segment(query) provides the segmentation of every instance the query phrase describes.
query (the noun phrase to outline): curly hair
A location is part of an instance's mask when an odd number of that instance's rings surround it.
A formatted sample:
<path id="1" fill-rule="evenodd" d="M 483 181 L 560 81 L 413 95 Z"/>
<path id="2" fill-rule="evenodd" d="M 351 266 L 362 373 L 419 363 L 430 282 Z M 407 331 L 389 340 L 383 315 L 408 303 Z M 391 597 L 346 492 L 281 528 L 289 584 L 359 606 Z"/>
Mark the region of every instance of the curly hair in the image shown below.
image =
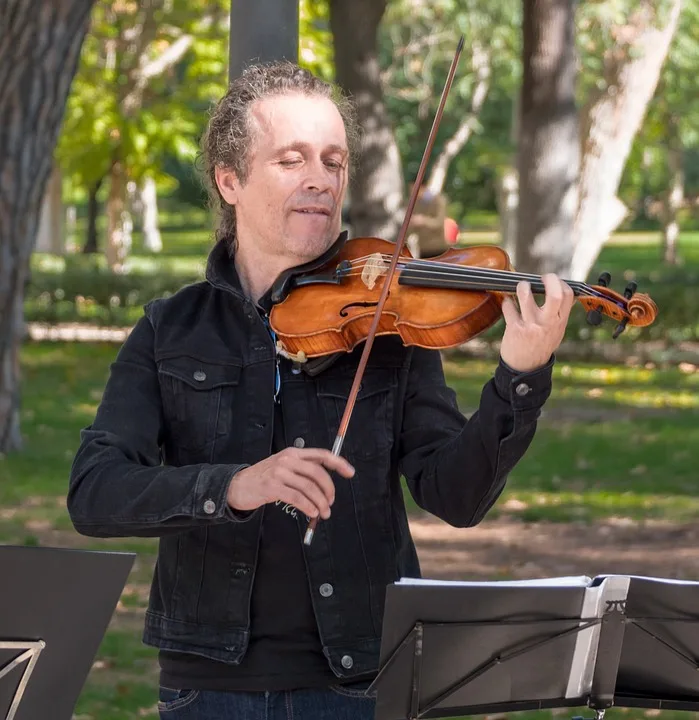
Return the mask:
<path id="1" fill-rule="evenodd" d="M 249 172 L 252 131 L 250 119 L 250 109 L 255 102 L 269 96 L 297 93 L 328 98 L 334 102 L 344 122 L 350 158 L 350 168 L 359 150 L 360 134 L 355 105 L 338 87 L 323 80 L 288 60 L 250 65 L 239 76 L 230 83 L 226 93 L 214 106 L 201 141 L 202 178 L 206 187 L 211 208 L 217 216 L 215 234 L 216 242 L 225 239 L 234 247 L 236 242 L 236 226 L 235 207 L 227 203 L 220 194 L 215 178 L 215 167 L 231 168 L 242 183 L 246 182 Z"/>

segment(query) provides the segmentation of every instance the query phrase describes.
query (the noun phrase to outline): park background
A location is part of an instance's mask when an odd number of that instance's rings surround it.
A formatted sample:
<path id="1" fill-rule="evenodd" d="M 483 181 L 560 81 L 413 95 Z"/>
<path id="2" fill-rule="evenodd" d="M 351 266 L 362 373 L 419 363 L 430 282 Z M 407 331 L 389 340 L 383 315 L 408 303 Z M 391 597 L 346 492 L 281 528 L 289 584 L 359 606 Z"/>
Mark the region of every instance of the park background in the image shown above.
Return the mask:
<path id="1" fill-rule="evenodd" d="M 612 340 L 613 322 L 591 327 L 576 306 L 554 370 L 554 394 L 544 410 L 536 439 L 488 519 L 475 529 L 456 530 L 425 516 L 408 497 L 414 533 L 426 577 L 492 579 L 619 572 L 699 580 L 699 496 L 696 469 L 699 465 L 699 111 L 699 0 L 497 0 L 301 0 L 299 4 L 299 63 L 337 82 L 358 99 L 365 139 L 347 210 L 353 234 L 395 239 L 458 38 L 464 34 L 465 45 L 428 169 L 427 185 L 448 200 L 448 214 L 460 225 L 459 245 L 502 243 L 519 269 L 595 282 L 604 270 L 619 293 L 632 280 L 659 305 L 657 322 Z M 147 301 L 201 278 L 212 241 L 211 218 L 196 170 L 199 139 L 211 104 L 226 90 L 230 43 L 246 19 L 232 14 L 229 0 L 47 0 L 37 3 L 15 0 L 0 8 L 0 45 L 0 443 L 0 541 L 8 544 L 130 550 L 138 557 L 76 709 L 76 720 L 156 718 L 157 666 L 154 650 L 139 643 L 156 541 L 87 539 L 74 533 L 64 506 L 69 472 L 81 429 L 92 420 L 115 353 Z M 446 373 L 465 413 L 472 412 L 497 360 L 502 323 L 471 343 L 444 353 Z M 672 716 L 671 712 L 613 709 L 609 717 Z"/>

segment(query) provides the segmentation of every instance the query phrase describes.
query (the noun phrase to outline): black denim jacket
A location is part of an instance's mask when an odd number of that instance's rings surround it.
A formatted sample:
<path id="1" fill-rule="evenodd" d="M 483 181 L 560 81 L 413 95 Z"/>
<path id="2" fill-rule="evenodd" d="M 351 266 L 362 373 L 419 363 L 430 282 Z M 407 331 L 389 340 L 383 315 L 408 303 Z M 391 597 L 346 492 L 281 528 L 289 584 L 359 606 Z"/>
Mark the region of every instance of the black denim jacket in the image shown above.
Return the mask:
<path id="1" fill-rule="evenodd" d="M 185 288 L 169 298 L 151 302 L 118 354 L 93 423 L 83 431 L 71 474 L 67 505 L 76 530 L 93 537 L 159 536 L 159 550 L 145 622 L 144 642 L 160 648 L 193 652 L 229 663 L 240 663 L 246 650 L 250 626 L 249 608 L 263 508 L 251 513 L 234 513 L 226 504 L 226 490 L 234 473 L 269 456 L 272 440 L 276 362 L 280 371 L 287 440 L 297 446 L 332 448 L 361 350 L 342 354 L 316 372 L 279 358 L 259 309 L 243 295 L 229 254 L 219 243 L 209 257 L 206 281 Z M 479 408 L 467 421 L 457 408 L 455 393 L 446 386 L 439 352 L 403 346 L 396 337 L 384 336 L 375 341 L 341 453 L 357 468 L 352 480 L 336 479 L 336 497 L 330 520 L 320 522 L 305 558 L 321 641 L 332 670 L 342 679 L 377 670 L 386 586 L 403 576 L 419 577 L 420 570 L 404 507 L 401 474 L 418 506 L 456 527 L 477 525 L 502 492 L 506 477 L 530 445 L 541 408 L 550 393 L 553 358 L 542 370 L 517 376 L 501 362 L 483 389 Z M 307 520 L 299 513 L 299 542 Z"/>

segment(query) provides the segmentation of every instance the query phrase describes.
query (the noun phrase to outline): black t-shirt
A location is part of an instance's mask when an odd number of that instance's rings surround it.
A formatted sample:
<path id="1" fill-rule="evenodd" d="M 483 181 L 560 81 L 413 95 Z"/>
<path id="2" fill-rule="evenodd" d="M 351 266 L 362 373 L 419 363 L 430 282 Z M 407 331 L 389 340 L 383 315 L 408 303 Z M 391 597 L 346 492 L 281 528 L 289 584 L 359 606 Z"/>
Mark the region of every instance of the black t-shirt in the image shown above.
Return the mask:
<path id="1" fill-rule="evenodd" d="M 265 505 L 258 559 L 251 600 L 251 635 L 248 649 L 240 665 L 230 665 L 189 654 L 166 651 L 160 653 L 161 685 L 178 688 L 219 690 L 272 691 L 323 686 L 338 682 L 323 654 L 311 601 L 301 539 L 296 516 L 299 511 L 281 503 Z M 273 451 L 277 452 L 287 446 L 283 425 L 281 403 L 275 405 L 275 422 Z"/>

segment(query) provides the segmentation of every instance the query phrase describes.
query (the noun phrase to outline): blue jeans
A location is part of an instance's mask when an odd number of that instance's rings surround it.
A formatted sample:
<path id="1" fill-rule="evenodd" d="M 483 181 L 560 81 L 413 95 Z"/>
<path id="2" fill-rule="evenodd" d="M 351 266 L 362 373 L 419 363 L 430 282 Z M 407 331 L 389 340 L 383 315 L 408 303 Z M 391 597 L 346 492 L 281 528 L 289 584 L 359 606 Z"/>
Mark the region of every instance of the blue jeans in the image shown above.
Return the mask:
<path id="1" fill-rule="evenodd" d="M 306 689 L 278 692 L 228 692 L 185 690 L 177 690 L 161 687 L 158 706 L 161 720 L 374 720 L 375 698 L 366 694 L 366 690 L 352 687 L 333 686 L 328 688 Z"/>

